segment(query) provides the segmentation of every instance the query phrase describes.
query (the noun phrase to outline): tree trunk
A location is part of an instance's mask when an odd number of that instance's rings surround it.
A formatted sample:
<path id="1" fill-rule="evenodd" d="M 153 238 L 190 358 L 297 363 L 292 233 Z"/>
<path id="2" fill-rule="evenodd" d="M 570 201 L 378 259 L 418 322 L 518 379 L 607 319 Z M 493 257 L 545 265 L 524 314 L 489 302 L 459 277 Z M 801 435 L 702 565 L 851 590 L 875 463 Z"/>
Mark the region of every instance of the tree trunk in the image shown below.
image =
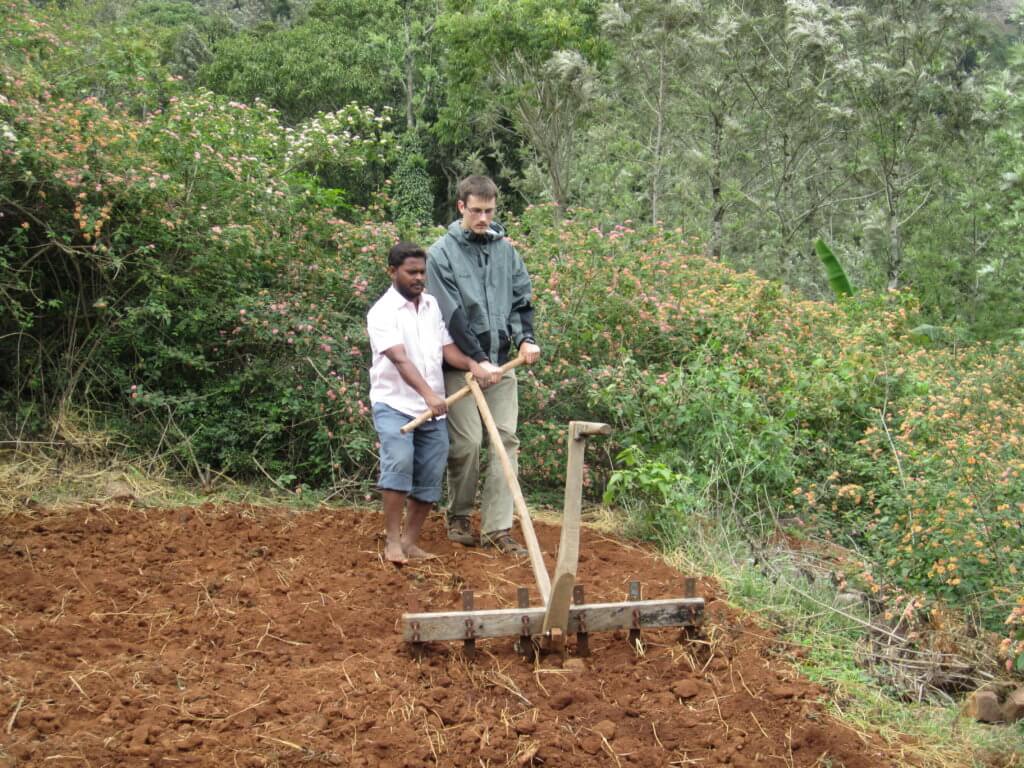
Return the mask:
<path id="1" fill-rule="evenodd" d="M 707 255 L 717 261 L 721 261 L 722 253 L 722 236 L 724 212 L 724 206 L 721 198 L 722 154 L 722 144 L 723 124 L 720 115 L 712 113 L 711 159 L 710 182 L 712 203 L 711 210 L 711 224 L 709 241 L 706 250 Z"/>
<path id="2" fill-rule="evenodd" d="M 563 183 L 562 170 L 557 158 L 557 154 L 553 154 L 553 159 L 549 161 L 549 176 L 552 189 L 552 194 L 555 204 L 555 221 L 561 221 L 563 215 L 567 207 L 567 192 Z"/>
<path id="3" fill-rule="evenodd" d="M 651 178 L 651 225 L 657 225 L 659 218 L 659 202 L 663 157 L 664 116 L 666 97 L 666 66 L 664 50 L 660 50 L 659 55 L 659 82 L 655 113 L 656 125 L 655 123 L 654 160 Z"/>
<path id="4" fill-rule="evenodd" d="M 413 106 L 414 96 L 414 60 L 412 44 L 412 39 L 408 14 L 406 14 L 404 21 L 405 42 L 404 59 L 405 79 L 404 77 L 406 125 L 407 130 L 412 131 L 415 127 L 415 119 Z"/>
<path id="5" fill-rule="evenodd" d="M 901 235 L 901 227 L 895 212 L 889 211 L 889 232 L 888 277 L 887 287 L 892 291 L 900 287 L 902 274 L 902 263 L 903 257 Z"/>
<path id="6" fill-rule="evenodd" d="M 900 287 L 902 275 L 902 264 L 903 258 L 901 225 L 899 219 L 899 193 L 891 183 L 887 183 L 887 216 L 888 222 L 887 286 L 891 291 Z"/>

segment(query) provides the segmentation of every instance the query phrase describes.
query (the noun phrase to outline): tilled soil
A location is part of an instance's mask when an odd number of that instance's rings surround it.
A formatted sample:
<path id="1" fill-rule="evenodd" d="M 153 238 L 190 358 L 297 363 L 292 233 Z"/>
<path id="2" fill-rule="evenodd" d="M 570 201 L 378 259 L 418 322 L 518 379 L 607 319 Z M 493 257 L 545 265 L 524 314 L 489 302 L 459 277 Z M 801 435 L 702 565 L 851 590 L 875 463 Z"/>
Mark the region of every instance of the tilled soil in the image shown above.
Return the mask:
<path id="1" fill-rule="evenodd" d="M 568 638 L 568 659 L 551 652 L 531 664 L 516 653 L 513 638 L 478 641 L 475 662 L 465 661 L 461 643 L 433 643 L 417 661 L 398 633 L 402 612 L 460 610 L 462 589 L 473 588 L 478 608 L 515 606 L 517 585 L 534 585 L 529 563 L 447 543 L 440 520 L 428 520 L 422 544 L 442 557 L 397 569 L 382 560 L 382 517 L 376 511 L 335 509 L 299 513 L 277 509 L 208 505 L 175 509 L 98 506 L 0 520 L 0 765 L 399 766 L 825 766 L 861 768 L 910 764 L 878 738 L 856 733 L 825 714 L 822 689 L 798 676 L 775 639 L 716 599 L 716 584 L 700 579 L 698 593 L 709 601 L 704 632 L 694 639 L 675 629 L 645 630 L 639 655 L 620 632 L 591 635 L 591 657 L 575 659 L 574 638 Z M 584 529 L 577 582 L 584 584 L 588 602 L 624 600 L 631 577 L 641 580 L 644 598 L 682 597 L 683 577 L 639 547 Z M 559 529 L 535 524 L 550 572 L 553 568 Z"/>

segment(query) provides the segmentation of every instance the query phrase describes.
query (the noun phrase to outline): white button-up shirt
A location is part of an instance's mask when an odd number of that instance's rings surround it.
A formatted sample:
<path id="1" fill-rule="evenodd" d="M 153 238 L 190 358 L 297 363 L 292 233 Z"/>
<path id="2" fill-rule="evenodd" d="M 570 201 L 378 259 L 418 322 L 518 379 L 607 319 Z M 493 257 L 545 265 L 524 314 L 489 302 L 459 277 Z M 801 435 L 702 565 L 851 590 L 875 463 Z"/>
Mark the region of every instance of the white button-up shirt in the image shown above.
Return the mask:
<path id="1" fill-rule="evenodd" d="M 367 324 L 372 353 L 372 362 L 370 370 L 370 403 L 383 403 L 411 417 L 416 416 L 428 409 L 424 398 L 404 381 L 395 365 L 384 355 L 384 351 L 400 344 L 405 347 L 406 354 L 430 387 L 441 397 L 445 397 L 443 370 L 443 345 L 454 343 L 446 328 L 436 299 L 428 294 L 421 293 L 418 306 L 405 298 L 392 286 L 373 306 L 367 316 Z"/>

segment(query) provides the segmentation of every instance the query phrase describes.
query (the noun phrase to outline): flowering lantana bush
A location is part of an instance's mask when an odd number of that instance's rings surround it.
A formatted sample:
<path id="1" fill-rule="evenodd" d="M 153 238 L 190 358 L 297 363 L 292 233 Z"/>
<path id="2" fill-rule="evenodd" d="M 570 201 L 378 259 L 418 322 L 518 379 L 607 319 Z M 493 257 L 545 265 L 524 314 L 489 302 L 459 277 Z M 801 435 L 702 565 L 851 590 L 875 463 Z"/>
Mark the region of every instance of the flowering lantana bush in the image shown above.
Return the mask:
<path id="1" fill-rule="evenodd" d="M 5 269 L 0 281 L 0 354 L 14 363 L 0 374 L 6 403 L 28 426 L 42 429 L 55 403 L 83 403 L 119 425 L 141 448 L 168 451 L 190 469 L 211 468 L 306 483 L 326 483 L 340 476 L 365 477 L 373 460 L 372 430 L 359 402 L 365 381 L 363 315 L 383 279 L 383 254 L 395 235 L 391 227 L 345 222 L 308 194 L 310 177 L 293 187 L 288 163 L 289 133 L 267 105 L 236 103 L 207 92 L 184 92 L 174 78 L 159 80 L 159 108 L 137 109 L 154 101 L 136 94 L 154 87 L 155 77 L 124 80 L 121 91 L 82 96 L 77 90 L 87 79 L 75 78 L 66 94 L 55 70 L 76 46 L 27 2 L 10 2 L 13 23 L 5 28 L 4 96 L 0 116 L 6 127 L 0 181 L 0 258 Z M 371 153 L 376 132 L 359 142 L 358 155 Z"/>
<path id="2" fill-rule="evenodd" d="M 820 494 L 819 511 L 845 520 L 896 580 L 953 604 L 974 606 L 992 629 L 1000 623 L 1024 573 L 1024 454 L 1021 435 L 1024 430 L 1024 399 L 1019 380 L 1024 373 L 1018 344 L 983 345 L 956 352 L 903 347 L 896 367 L 889 366 L 900 395 L 877 407 L 843 466 L 815 490 Z"/>

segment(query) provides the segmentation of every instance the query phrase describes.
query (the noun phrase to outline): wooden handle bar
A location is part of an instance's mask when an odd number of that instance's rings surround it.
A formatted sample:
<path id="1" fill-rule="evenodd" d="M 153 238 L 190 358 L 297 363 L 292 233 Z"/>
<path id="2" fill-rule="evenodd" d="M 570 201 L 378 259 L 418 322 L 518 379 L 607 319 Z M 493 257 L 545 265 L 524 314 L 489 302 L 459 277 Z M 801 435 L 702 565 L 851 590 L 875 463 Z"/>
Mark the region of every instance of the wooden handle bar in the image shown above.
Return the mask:
<path id="1" fill-rule="evenodd" d="M 433 412 L 428 409 L 400 429 L 401 433 L 407 433 L 415 429 L 433 417 Z M 454 403 L 469 395 L 471 391 L 468 385 L 467 385 L 446 398 L 445 402 L 449 407 Z M 524 360 L 520 355 L 499 367 L 502 375 L 524 363 Z"/>
<path id="2" fill-rule="evenodd" d="M 584 436 L 607 435 L 611 434 L 612 430 L 611 426 L 605 423 L 577 421 L 570 421 L 570 433 L 573 440 L 577 440 Z"/>
<path id="3" fill-rule="evenodd" d="M 519 483 L 491 412 L 482 391 L 471 375 L 467 373 L 467 388 L 471 390 L 477 402 L 481 418 L 487 430 L 490 440 L 489 448 L 499 458 L 505 477 L 513 496 L 514 505 L 519 517 L 520 526 L 527 549 L 542 602 L 547 605 L 551 591 L 551 581 L 543 561 L 543 557 Z"/>

